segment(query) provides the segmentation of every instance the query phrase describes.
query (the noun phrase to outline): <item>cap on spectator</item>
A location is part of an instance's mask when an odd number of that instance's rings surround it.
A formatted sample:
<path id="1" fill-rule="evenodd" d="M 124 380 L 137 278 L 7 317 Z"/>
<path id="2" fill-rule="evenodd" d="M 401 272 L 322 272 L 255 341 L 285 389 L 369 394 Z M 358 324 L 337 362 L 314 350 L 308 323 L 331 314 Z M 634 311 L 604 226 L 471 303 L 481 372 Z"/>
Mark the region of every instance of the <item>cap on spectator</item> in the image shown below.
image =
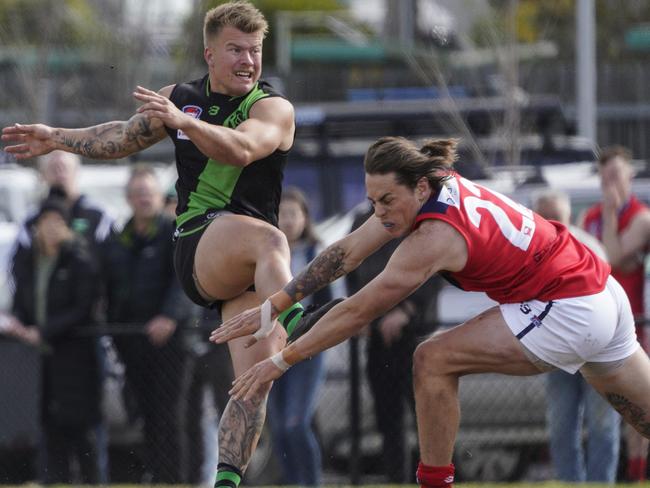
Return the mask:
<path id="1" fill-rule="evenodd" d="M 68 196 L 66 190 L 62 186 L 56 185 L 54 185 L 50 187 L 47 197 L 45 199 L 56 198 L 64 200 L 68 198 Z"/>
<path id="2" fill-rule="evenodd" d="M 36 217 L 37 222 L 45 213 L 50 212 L 55 212 L 59 214 L 66 222 L 69 220 L 70 214 L 68 207 L 64 199 L 54 196 L 50 196 L 45 199 L 42 202 Z"/>

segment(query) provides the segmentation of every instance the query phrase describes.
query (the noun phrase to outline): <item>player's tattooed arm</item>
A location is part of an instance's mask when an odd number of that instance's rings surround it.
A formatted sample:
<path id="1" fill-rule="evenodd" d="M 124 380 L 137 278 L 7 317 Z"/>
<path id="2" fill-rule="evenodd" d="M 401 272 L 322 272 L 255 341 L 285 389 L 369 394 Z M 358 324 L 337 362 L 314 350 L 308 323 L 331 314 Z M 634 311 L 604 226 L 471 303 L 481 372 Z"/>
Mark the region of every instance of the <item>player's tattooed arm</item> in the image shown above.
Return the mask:
<path id="1" fill-rule="evenodd" d="M 115 159 L 124 157 L 153 145 L 167 136 L 163 124 L 157 119 L 152 119 L 137 113 L 127 121 L 116 121 L 82 129 L 55 129 L 54 136 L 55 142 L 70 151 L 86 157 L 97 159 Z"/>
<path id="2" fill-rule="evenodd" d="M 316 257 L 301 273 L 285 286 L 284 290 L 291 298 L 295 303 L 310 295 L 337 279 L 346 274 L 350 269 L 346 269 L 346 253 L 343 248 L 335 244 L 333 244 Z"/>

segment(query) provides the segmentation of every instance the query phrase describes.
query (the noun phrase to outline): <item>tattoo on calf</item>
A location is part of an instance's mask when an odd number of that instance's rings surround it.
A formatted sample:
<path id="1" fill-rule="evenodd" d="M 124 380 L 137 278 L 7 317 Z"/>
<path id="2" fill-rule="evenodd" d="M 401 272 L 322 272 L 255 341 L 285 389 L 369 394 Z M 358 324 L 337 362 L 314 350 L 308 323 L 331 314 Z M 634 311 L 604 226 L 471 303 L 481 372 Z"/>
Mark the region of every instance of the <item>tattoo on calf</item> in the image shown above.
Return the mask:
<path id="1" fill-rule="evenodd" d="M 231 398 L 224 411 L 219 427 L 219 461 L 237 467 L 242 471 L 246 469 L 263 428 L 266 411 L 266 399 L 268 390 L 245 402 Z"/>
<path id="2" fill-rule="evenodd" d="M 646 412 L 640 407 L 631 402 L 629 399 L 622 395 L 614 393 L 606 393 L 605 395 L 610 404 L 640 433 L 650 439 L 650 423 L 646 419 Z"/>
<path id="3" fill-rule="evenodd" d="M 344 275 L 345 253 L 342 247 L 336 246 L 331 246 L 322 253 L 311 262 L 306 270 L 302 272 L 287 285 L 284 290 L 292 299 L 295 302 L 299 301 L 308 296 L 338 278 Z"/>

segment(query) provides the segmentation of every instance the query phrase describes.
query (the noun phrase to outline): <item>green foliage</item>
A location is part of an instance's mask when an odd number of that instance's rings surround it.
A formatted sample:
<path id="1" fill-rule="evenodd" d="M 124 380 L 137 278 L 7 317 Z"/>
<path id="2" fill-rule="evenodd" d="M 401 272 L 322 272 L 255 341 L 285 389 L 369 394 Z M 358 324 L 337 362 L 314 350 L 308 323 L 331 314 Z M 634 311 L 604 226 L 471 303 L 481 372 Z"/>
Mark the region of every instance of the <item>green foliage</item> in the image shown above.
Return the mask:
<path id="1" fill-rule="evenodd" d="M 3 45 L 23 45 L 40 46 L 46 44 L 51 47 L 60 46 L 71 47 L 81 45 L 92 39 L 98 28 L 94 10 L 87 0 L 3 0 L 0 4 L 0 36 Z"/>
<path id="2" fill-rule="evenodd" d="M 575 55 L 575 20 L 576 0 L 558 0 L 550 1 L 528 0 L 518 0 L 516 8 L 516 37 L 519 42 L 528 43 L 546 40 L 557 43 L 560 58 L 573 59 Z M 602 60 L 647 59 L 647 53 L 630 50 L 625 45 L 625 34 L 630 28 L 650 21 L 650 1 L 596 0 L 596 16 L 597 56 Z M 506 38 L 509 0 L 492 0 L 490 4 L 492 8 L 491 15 L 476 22 L 472 31 L 472 36 L 476 44 L 481 47 L 492 47 L 504 42 Z"/>

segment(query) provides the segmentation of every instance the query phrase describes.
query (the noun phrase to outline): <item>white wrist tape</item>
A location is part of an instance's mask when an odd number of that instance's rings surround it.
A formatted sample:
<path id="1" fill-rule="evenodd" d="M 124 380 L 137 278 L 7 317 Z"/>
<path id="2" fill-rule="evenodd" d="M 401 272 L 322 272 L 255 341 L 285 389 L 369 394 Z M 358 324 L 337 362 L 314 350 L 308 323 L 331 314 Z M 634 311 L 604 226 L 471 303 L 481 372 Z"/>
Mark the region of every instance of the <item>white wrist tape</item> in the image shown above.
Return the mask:
<path id="1" fill-rule="evenodd" d="M 274 322 L 271 317 L 272 309 L 271 301 L 267 299 L 260 307 L 260 317 L 261 323 L 260 327 L 252 336 L 258 341 L 267 337 L 270 335 L 274 327 Z"/>
<path id="2" fill-rule="evenodd" d="M 280 369 L 284 372 L 286 372 L 291 366 L 283 359 L 282 350 L 274 355 L 270 358 L 273 363 Z"/>

